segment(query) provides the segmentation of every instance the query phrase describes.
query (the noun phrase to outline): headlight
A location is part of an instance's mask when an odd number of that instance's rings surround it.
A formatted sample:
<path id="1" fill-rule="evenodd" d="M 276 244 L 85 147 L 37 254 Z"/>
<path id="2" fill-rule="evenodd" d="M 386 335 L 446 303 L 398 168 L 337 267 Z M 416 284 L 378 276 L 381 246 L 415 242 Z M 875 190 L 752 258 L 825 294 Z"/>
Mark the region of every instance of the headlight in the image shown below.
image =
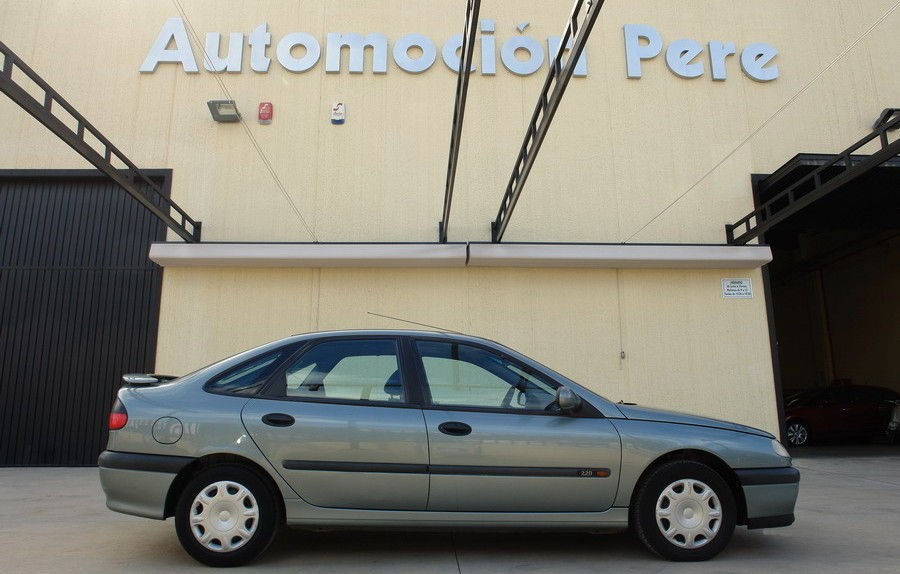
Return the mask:
<path id="1" fill-rule="evenodd" d="M 790 455 L 786 448 L 777 440 L 774 438 L 771 442 L 774 452 L 780 456 L 790 458 Z"/>

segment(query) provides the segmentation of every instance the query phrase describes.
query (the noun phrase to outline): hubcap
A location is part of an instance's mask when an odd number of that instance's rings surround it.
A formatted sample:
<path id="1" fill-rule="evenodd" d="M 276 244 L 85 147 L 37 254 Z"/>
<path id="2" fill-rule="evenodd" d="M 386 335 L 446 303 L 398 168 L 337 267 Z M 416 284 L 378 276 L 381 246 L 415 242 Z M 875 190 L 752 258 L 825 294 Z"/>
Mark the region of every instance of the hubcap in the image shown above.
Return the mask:
<path id="1" fill-rule="evenodd" d="M 803 425 L 797 424 L 792 424 L 787 428 L 788 442 L 791 444 L 797 446 L 805 444 L 808 439 L 808 431 Z"/>
<path id="2" fill-rule="evenodd" d="M 219 481 L 209 485 L 199 492 L 193 501 L 189 518 L 192 533 L 198 542 L 207 549 L 217 552 L 228 552 L 236 550 L 248 542 L 257 529 L 259 514 L 257 502 L 251 492 L 241 484 L 231 481 Z"/>
<path id="3" fill-rule="evenodd" d="M 656 521 L 660 531 L 669 542 L 683 548 L 696 548 L 706 545 L 715 537 L 721 527 L 722 511 L 718 497 L 710 487 L 701 481 L 690 479 L 683 479 L 672 483 L 664 489 L 656 504 Z"/>

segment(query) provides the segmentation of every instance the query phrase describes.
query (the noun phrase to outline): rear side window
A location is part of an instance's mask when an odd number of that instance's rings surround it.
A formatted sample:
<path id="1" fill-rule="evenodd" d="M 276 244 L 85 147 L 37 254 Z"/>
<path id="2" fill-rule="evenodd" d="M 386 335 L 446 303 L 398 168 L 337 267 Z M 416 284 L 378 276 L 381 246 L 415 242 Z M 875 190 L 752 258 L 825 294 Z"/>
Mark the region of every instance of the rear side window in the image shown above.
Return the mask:
<path id="1" fill-rule="evenodd" d="M 209 382 L 205 388 L 209 391 L 223 393 L 230 393 L 246 395 L 253 394 L 261 387 L 283 361 L 295 350 L 296 346 L 282 348 L 256 357 L 220 375 Z"/>
<path id="2" fill-rule="evenodd" d="M 406 402 L 406 395 L 401 379 L 396 340 L 390 339 L 354 340 L 328 341 L 315 345 L 294 361 L 285 371 L 284 396 L 290 397 L 337 400 L 343 401 Z"/>

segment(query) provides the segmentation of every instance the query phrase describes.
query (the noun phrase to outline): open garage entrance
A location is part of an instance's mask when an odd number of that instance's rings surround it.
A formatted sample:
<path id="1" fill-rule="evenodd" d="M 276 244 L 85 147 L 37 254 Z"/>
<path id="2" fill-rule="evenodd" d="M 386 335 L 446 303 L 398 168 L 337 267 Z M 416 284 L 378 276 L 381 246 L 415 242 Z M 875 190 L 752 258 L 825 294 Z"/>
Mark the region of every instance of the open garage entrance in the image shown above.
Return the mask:
<path id="1" fill-rule="evenodd" d="M 777 341 L 776 369 L 780 375 L 787 425 L 786 439 L 793 442 L 883 437 L 891 412 L 890 399 L 900 398 L 900 159 L 893 158 L 794 213 L 766 231 L 762 240 L 772 248 L 774 259 L 767 269 L 772 299 L 774 333 Z M 835 156 L 800 154 L 772 175 L 754 177 L 756 205 L 762 205 L 832 160 Z M 820 173 L 827 179 L 846 167 L 835 165 Z"/>

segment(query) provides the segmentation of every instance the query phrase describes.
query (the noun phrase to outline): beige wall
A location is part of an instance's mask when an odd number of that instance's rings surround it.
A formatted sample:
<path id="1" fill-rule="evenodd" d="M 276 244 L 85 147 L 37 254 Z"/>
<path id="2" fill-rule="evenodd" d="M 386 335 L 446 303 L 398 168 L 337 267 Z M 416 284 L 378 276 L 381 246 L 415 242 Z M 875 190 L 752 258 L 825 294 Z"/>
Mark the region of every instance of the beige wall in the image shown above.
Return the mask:
<path id="1" fill-rule="evenodd" d="M 241 350 L 282 336 L 316 330 L 348 328 L 417 328 L 369 314 L 373 312 L 499 340 L 616 401 L 621 400 L 721 417 L 777 431 L 774 392 L 763 299 L 759 294 L 752 300 L 724 300 L 721 295 L 721 278 L 750 277 L 761 288 L 759 271 L 688 271 L 517 269 L 213 269 L 169 268 L 165 270 L 157 370 L 179 374 Z"/>
<path id="2" fill-rule="evenodd" d="M 837 152 L 863 135 L 882 108 L 897 105 L 900 75 L 893 58 L 899 44 L 900 10 L 879 24 L 860 43 L 852 44 L 895 3 L 891 0 L 764 0 L 749 2 L 639 0 L 607 3 L 589 43 L 589 77 L 573 80 L 508 232 L 507 240 L 545 241 L 724 242 L 723 225 L 751 210 L 749 173 L 771 171 L 798 152 Z M 249 120 L 248 124 L 287 190 L 322 241 L 433 241 L 441 208 L 456 76 L 439 61 L 419 76 L 404 72 L 389 58 L 387 75 L 324 73 L 324 44 L 326 32 L 382 32 L 392 41 L 407 33 L 423 33 L 440 45 L 463 28 L 464 2 L 268 2 L 182 1 L 188 19 L 198 32 L 248 32 L 265 20 L 275 43 L 289 32 L 309 32 L 323 44 L 323 59 L 308 73 L 288 73 L 274 59 L 268 74 L 251 72 L 246 49 L 243 73 L 218 75 Z M 216 125 L 210 118 L 204 102 L 224 96 L 213 73 L 186 74 L 174 64 L 162 64 L 153 75 L 137 71 L 166 18 L 180 16 L 173 2 L 47 0 L 39 2 L 0 0 L 0 36 L 141 166 L 174 168 L 173 197 L 194 217 L 203 221 L 206 240 L 310 240 L 238 125 Z M 545 72 L 519 78 L 499 65 L 496 77 L 472 76 L 450 236 L 451 240 L 486 240 Z M 770 42 L 778 48 L 781 79 L 760 84 L 742 75 L 737 58 L 729 59 L 729 80 L 680 79 L 667 71 L 663 55 L 644 65 L 644 79 L 626 80 L 622 26 L 628 22 L 654 25 L 668 42 L 685 36 L 699 41 Z M 0 123 L 6 136 L 0 140 L 0 168 L 85 167 L 82 160 L 11 103 L 0 98 Z M 516 34 L 515 24 L 529 20 L 528 34 L 542 41 L 561 30 L 572 0 L 532 2 L 498 0 L 484 3 L 482 17 L 496 19 L 498 44 Z M 275 123 L 263 127 L 254 121 L 256 104 L 263 100 L 275 103 Z M 347 103 L 347 124 L 336 128 L 327 121 L 330 104 L 339 100 Z"/>

